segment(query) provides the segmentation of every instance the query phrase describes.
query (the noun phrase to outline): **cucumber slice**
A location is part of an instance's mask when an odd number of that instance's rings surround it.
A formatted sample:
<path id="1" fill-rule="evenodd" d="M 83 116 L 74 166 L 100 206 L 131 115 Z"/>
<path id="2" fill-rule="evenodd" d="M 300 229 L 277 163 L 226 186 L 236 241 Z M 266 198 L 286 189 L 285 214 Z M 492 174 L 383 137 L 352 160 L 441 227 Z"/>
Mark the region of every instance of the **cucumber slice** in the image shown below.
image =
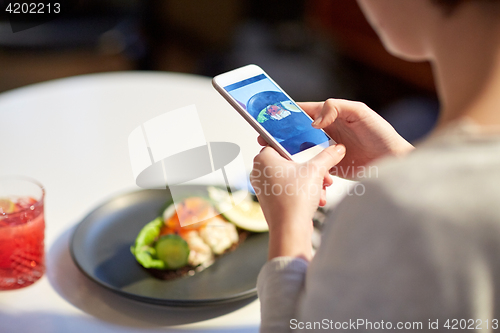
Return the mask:
<path id="1" fill-rule="evenodd" d="M 167 269 L 177 269 L 187 265 L 190 251 L 188 244 L 183 238 L 177 235 L 171 234 L 162 237 L 158 240 L 155 247 L 156 253 L 157 258 L 165 262 Z"/>

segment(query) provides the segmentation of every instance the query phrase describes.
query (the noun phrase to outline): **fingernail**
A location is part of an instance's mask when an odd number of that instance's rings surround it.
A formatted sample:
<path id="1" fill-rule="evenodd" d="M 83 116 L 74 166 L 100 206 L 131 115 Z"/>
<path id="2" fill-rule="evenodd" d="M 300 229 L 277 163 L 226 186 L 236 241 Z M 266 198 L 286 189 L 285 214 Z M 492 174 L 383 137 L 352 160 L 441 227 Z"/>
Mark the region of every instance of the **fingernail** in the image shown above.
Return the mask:
<path id="1" fill-rule="evenodd" d="M 343 155 L 345 152 L 345 146 L 340 144 L 337 144 L 336 147 L 336 151 L 339 153 L 337 154 Z"/>
<path id="2" fill-rule="evenodd" d="M 313 126 L 317 126 L 321 121 L 322 120 L 322 116 L 318 116 L 320 117 L 316 118 L 312 124 Z"/>

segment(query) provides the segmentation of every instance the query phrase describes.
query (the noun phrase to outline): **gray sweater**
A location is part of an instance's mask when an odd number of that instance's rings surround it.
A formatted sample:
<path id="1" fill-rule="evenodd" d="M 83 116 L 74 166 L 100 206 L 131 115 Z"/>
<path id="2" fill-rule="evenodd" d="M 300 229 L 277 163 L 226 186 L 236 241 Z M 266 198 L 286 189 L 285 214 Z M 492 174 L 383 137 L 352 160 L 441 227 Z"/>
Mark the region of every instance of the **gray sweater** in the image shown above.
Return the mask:
<path id="1" fill-rule="evenodd" d="M 257 283 L 262 315 L 261 332 L 320 331 L 327 329 L 369 331 L 401 330 L 458 329 L 476 329 L 486 333 L 500 326 L 500 136 L 479 134 L 472 125 L 462 125 L 443 130 L 418 146 L 416 150 L 402 159 L 386 159 L 378 164 L 378 177 L 361 181 L 366 190 L 363 195 L 347 197 L 331 212 L 322 236 L 321 245 L 311 263 L 295 258 L 280 257 L 268 262 L 262 269 Z"/>

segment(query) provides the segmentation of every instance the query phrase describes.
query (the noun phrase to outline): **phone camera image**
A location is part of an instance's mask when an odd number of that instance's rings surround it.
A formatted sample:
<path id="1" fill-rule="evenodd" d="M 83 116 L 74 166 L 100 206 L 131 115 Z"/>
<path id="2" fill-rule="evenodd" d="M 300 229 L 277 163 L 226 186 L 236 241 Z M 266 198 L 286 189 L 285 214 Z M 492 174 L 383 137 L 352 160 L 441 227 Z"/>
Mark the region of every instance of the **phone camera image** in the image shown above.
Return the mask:
<path id="1" fill-rule="evenodd" d="M 325 144 L 327 146 L 330 139 L 324 132 L 311 126 L 312 122 L 310 118 L 275 84 L 265 75 L 265 74 L 261 74 L 223 87 L 233 98 L 243 108 L 291 155 L 293 155 L 315 146 Z"/>

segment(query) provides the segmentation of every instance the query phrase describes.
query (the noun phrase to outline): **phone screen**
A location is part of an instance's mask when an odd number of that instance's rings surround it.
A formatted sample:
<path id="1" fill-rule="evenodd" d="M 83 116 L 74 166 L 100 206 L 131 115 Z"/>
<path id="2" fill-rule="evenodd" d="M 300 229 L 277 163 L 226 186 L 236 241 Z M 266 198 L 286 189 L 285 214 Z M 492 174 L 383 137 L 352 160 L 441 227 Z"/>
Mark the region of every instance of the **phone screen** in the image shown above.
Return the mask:
<path id="1" fill-rule="evenodd" d="M 263 127 L 292 155 L 318 145 L 328 147 L 330 138 L 321 130 L 313 128 L 311 119 L 292 101 L 264 74 L 258 75 L 224 87 L 227 92 Z"/>

